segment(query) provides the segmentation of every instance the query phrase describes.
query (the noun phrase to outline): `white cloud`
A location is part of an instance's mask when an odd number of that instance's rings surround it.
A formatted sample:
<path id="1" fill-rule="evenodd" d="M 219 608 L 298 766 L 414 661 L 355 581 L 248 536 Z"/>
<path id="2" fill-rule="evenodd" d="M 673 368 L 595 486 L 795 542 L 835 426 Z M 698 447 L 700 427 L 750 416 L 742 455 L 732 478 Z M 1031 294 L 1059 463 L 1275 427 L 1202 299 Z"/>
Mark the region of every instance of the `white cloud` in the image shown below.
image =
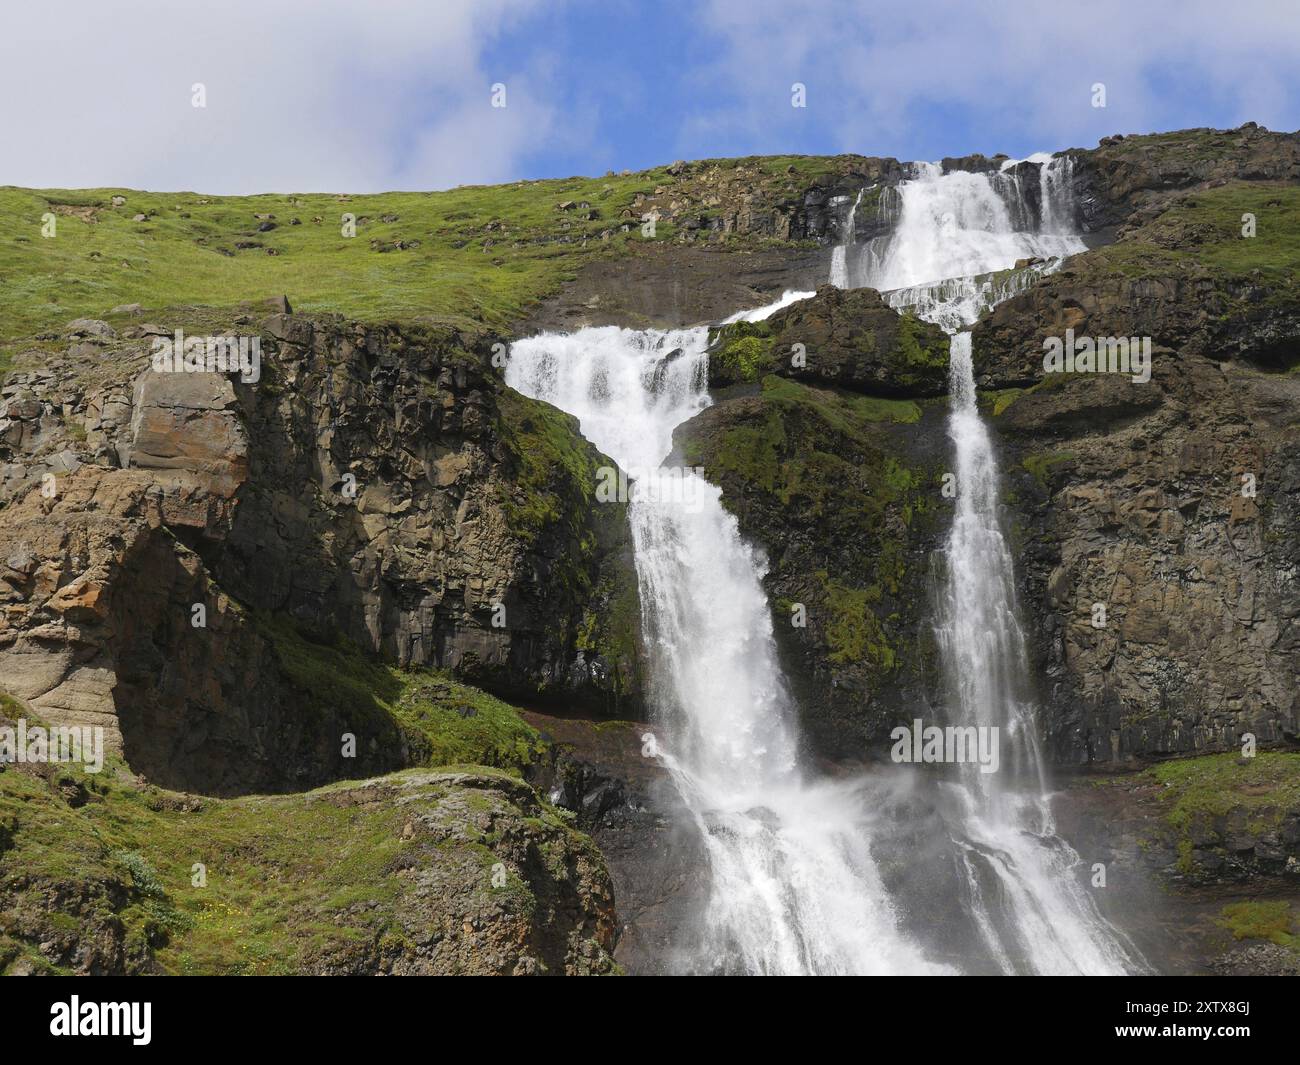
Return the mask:
<path id="1" fill-rule="evenodd" d="M 946 147 L 947 154 L 1000 149 L 1012 135 L 1049 147 L 1089 144 L 1107 133 L 1148 131 L 1188 123 L 1186 116 L 1223 111 L 1236 122 L 1252 119 L 1275 128 L 1295 129 L 1300 101 L 1300 74 L 1294 63 L 1300 51 L 1300 6 L 1285 0 L 1172 0 L 1146 4 L 1123 0 L 1092 0 L 1084 5 L 1015 0 L 993 4 L 937 0 L 873 3 L 851 0 L 793 3 L 788 0 L 710 0 L 702 15 L 703 26 L 724 42 L 709 76 L 714 92 L 701 94 L 702 108 L 682 126 L 682 149 L 699 151 L 722 130 L 741 130 L 760 141 L 753 150 L 777 150 L 803 122 L 831 128 L 838 149 L 886 154 L 914 142 L 916 116 L 935 104 L 977 132 L 979 142 Z M 789 85 L 796 80 L 808 85 L 807 112 L 789 106 Z M 1098 81 L 1106 85 L 1107 108 L 1091 107 L 1091 86 Z"/>
<path id="2" fill-rule="evenodd" d="M 1252 119 L 1283 130 L 1300 125 L 1300 6 L 1292 0 L 1091 0 L 1083 5 L 1020 0 L 711 0 L 695 10 L 665 5 L 654 46 L 600 39 L 617 0 L 433 0 L 140 0 L 130 5 L 98 5 L 85 0 L 18 0 L 8 6 L 0 41 L 0 105 L 4 112 L 0 183 L 34 186 L 121 186 L 219 192 L 432 189 L 459 183 L 505 181 L 572 158 L 587 172 L 630 165 L 637 130 L 674 130 L 663 151 L 681 157 L 767 151 L 838 150 L 913 156 L 1089 145 L 1103 134 Z M 593 59 L 613 54 L 628 64 L 628 77 L 595 81 L 585 75 Z M 488 57 L 503 39 L 513 46 L 508 70 L 495 69 Z M 808 84 L 808 109 L 790 108 L 790 84 Z M 509 107 L 489 107 L 490 86 L 506 82 Z M 660 102 L 655 81 L 662 67 L 678 79 Z M 1090 107 L 1090 86 L 1106 83 L 1108 108 Z M 192 83 L 205 83 L 208 107 L 190 107 Z M 602 29 L 588 29 L 587 9 L 602 5 Z"/>
<path id="3" fill-rule="evenodd" d="M 514 176 L 519 160 L 543 144 L 554 123 L 553 108 L 542 95 L 547 82 L 527 70 L 488 70 L 483 59 L 486 44 L 539 10 L 545 0 L 376 0 L 367 3 L 235 0 L 212 4 L 149 0 L 126 9 L 53 0 L 6 12 L 5 32 L 0 38 L 0 93 L 5 113 L 0 182 L 37 187 L 121 186 L 214 192 L 375 190 L 398 187 L 424 189 Z M 490 86 L 500 80 L 508 85 L 508 108 L 490 107 Z M 206 86 L 207 108 L 191 106 L 191 85 Z"/>

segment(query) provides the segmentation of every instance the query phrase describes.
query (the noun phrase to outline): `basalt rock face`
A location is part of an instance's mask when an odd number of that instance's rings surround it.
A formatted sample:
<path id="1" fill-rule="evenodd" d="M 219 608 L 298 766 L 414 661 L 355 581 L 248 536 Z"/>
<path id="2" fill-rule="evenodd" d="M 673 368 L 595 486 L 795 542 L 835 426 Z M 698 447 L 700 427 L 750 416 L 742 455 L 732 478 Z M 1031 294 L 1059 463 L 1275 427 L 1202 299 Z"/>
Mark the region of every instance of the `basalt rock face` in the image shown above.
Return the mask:
<path id="1" fill-rule="evenodd" d="M 608 462 L 582 441 L 571 418 L 506 390 L 487 357 L 486 340 L 435 331 L 354 326 L 335 318 L 312 320 L 281 313 L 264 323 L 260 382 L 214 373 L 158 373 L 149 367 L 149 338 L 163 329 L 75 340 L 57 371 L 19 371 L 5 388 L 4 502 L 0 517 L 0 683 L 53 723 L 103 725 L 110 746 L 157 784 L 216 794 L 301 787 L 409 764 L 409 739 L 386 715 L 363 721 L 321 719 L 285 677 L 263 618 L 288 618 L 310 637 L 348 641 L 405 667 L 441 666 L 499 691 L 634 714 L 639 694 L 636 594 L 623 507 L 591 505 L 596 468 Z M 357 757 L 343 759 L 339 737 L 358 735 Z"/>
<path id="2" fill-rule="evenodd" d="M 1058 762 L 1084 764 L 1232 749 L 1250 732 L 1263 745 L 1295 740 L 1300 732 L 1300 702 L 1294 680 L 1300 667 L 1300 598 L 1294 566 L 1300 547 L 1300 438 L 1295 417 L 1300 379 L 1157 349 L 1151 383 L 1083 377 L 1017 398 L 992 423 L 1003 430 L 1021 540 L 1022 599 L 1032 618 L 1032 646 L 1042 676 L 1049 743 Z"/>
<path id="3" fill-rule="evenodd" d="M 551 741 L 547 757 L 529 781 L 554 804 L 575 814 L 577 827 L 592 837 L 608 864 L 621 924 L 614 958 L 628 975 L 652 975 L 672 972 L 673 960 L 694 933 L 693 919 L 702 911 L 707 885 L 698 873 L 707 861 L 704 842 L 661 761 L 647 755 L 647 734 L 658 731 L 652 725 L 551 718 L 526 711 L 524 717 Z"/>
<path id="4" fill-rule="evenodd" d="M 614 325 L 629 328 L 678 328 L 727 317 L 739 307 L 762 305 L 778 297 L 785 289 L 810 290 L 826 277 L 826 250 L 796 244 L 730 251 L 724 247 L 698 247 L 657 240 L 638 248 L 636 254 L 624 258 L 597 260 L 585 266 L 559 296 L 538 307 L 522 326 L 521 332 L 554 331 L 570 332 L 583 327 Z"/>
<path id="5" fill-rule="evenodd" d="M 683 230 L 687 235 L 716 233 L 763 237 L 786 241 L 836 241 L 839 224 L 846 215 L 846 203 L 865 185 L 898 182 L 905 171 L 897 159 L 844 155 L 818 161 L 815 180 L 808 180 L 794 161 L 774 171 L 769 159 L 712 160 L 675 164 L 670 170 L 675 182 L 635 201 L 630 216 L 639 211 Z"/>
<path id="6" fill-rule="evenodd" d="M 974 330 L 980 383 L 995 386 L 1026 385 L 993 396 L 991 424 L 1003 434 L 1036 672 L 1043 677 L 1045 727 L 1055 760 L 1080 765 L 1238 749 L 1249 733 L 1261 745 L 1287 744 L 1299 738 L 1300 600 L 1295 561 L 1300 555 L 1300 379 L 1295 374 L 1300 303 L 1294 269 L 1300 191 L 1293 186 L 1234 181 L 1168 199 L 1136 214 L 1117 244 L 1076 257 L 1059 272 L 1003 305 Z M 1068 329 L 1074 338 L 1123 337 L 1150 347 L 1150 381 L 1135 372 L 1045 373 L 1043 341 Z M 1265 228 L 1243 234 L 1243 213 Z"/>
<path id="7" fill-rule="evenodd" d="M 830 246 L 842 242 L 852 204 L 859 200 L 855 221 L 856 240 L 863 241 L 889 230 L 893 202 L 881 194 L 904 177 L 905 167 L 895 159 L 847 155 L 815 160 L 797 157 L 790 163 L 768 159 L 711 160 L 675 163 L 668 169 L 671 181 L 637 197 L 624 214 L 622 225 L 629 229 L 654 221 L 655 236 L 633 241 L 627 255 L 590 262 L 562 290 L 531 313 L 522 325 L 523 332 L 612 325 L 634 328 L 672 328 L 719 320 L 742 308 L 767 304 L 786 290 L 810 290 L 826 278 Z"/>
<path id="8" fill-rule="evenodd" d="M 312 324 L 285 317 L 269 324 L 276 381 L 246 398 L 251 437 L 269 445 L 254 450 L 249 487 L 214 569 L 236 597 L 307 622 L 334 624 L 348 638 L 407 667 L 446 666 L 481 686 L 519 697 L 564 699 L 604 711 L 636 709 L 635 633 L 610 633 L 598 620 L 633 597 L 625 512 L 619 504 L 593 505 L 597 469 L 612 464 L 581 440 L 574 419 L 503 388 L 486 344 L 456 335 L 354 327 L 336 320 Z M 636 618 L 637 610 L 621 609 L 620 619 Z"/>
<path id="9" fill-rule="evenodd" d="M 1134 214 L 1118 232 L 1119 242 L 1072 257 L 1061 269 L 999 305 L 973 329 L 973 349 L 979 386 L 997 389 L 1032 385 L 1044 379 L 1045 340 L 1065 336 L 1143 339 L 1186 356 L 1244 360 L 1267 369 L 1285 368 L 1294 357 L 1295 337 L 1300 334 L 1300 284 L 1296 277 L 1294 239 L 1300 219 L 1300 194 L 1294 186 L 1232 182 L 1169 198 Z M 1252 219 L 1250 236 L 1244 234 L 1243 216 Z"/>
<path id="10" fill-rule="evenodd" d="M 182 542 L 187 536 L 199 542 L 212 533 L 205 489 L 193 485 L 163 490 L 151 474 L 86 465 L 64 481 L 51 501 L 34 492 L 0 512 L 0 555 L 6 560 L 0 592 L 6 607 L 0 638 L 0 672 L 6 688 L 52 724 L 103 727 L 108 749 L 123 752 L 134 770 L 163 785 L 219 794 L 307 785 L 351 773 L 393 769 L 405 764 L 405 739 L 392 721 L 331 719 L 303 709 L 301 697 L 282 674 L 273 646 L 242 608 L 217 586 L 200 556 Z M 362 737 L 355 760 L 341 757 L 340 738 L 347 731 Z"/>

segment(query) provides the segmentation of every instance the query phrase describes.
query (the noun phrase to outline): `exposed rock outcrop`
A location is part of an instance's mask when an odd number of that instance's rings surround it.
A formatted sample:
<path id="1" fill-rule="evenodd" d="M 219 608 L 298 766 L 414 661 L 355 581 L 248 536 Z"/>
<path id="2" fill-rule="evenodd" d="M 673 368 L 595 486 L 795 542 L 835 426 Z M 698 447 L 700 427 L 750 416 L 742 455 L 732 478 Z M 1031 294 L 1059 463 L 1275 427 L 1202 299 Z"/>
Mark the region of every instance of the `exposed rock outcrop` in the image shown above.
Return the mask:
<path id="1" fill-rule="evenodd" d="M 939 327 L 909 314 L 898 314 L 872 289 L 844 290 L 824 284 L 811 299 L 800 300 L 759 322 L 738 322 L 720 327 L 711 338 L 709 369 L 710 386 L 716 388 L 744 382 L 753 382 L 769 372 L 817 385 L 831 385 L 875 396 L 921 398 L 943 395 L 946 390 L 949 339 Z"/>
<path id="2" fill-rule="evenodd" d="M 1093 150 L 1072 149 L 1068 154 L 1074 158 L 1074 188 L 1084 229 L 1092 231 L 1119 224 L 1135 211 L 1172 193 L 1216 180 L 1300 181 L 1300 134 L 1271 132 L 1251 122 L 1232 130 L 1192 129 L 1152 135 L 1107 137 Z"/>
<path id="3" fill-rule="evenodd" d="M 1249 732 L 1261 743 L 1279 743 L 1300 733 L 1300 706 L 1294 679 L 1300 669 L 1300 599 L 1296 588 L 1295 559 L 1300 556 L 1300 446 L 1294 414 L 1300 401 L 1300 380 L 1161 351 L 1149 385 L 1082 376 L 1017 398 L 992 422 L 1005 429 L 1021 544 L 1024 602 L 1033 619 L 1032 643 L 1045 677 L 1046 721 L 1055 758 L 1073 764 L 1231 749 Z"/>
<path id="4" fill-rule="evenodd" d="M 1292 268 L 1300 195 L 1294 187 L 1232 182 L 1168 200 L 1121 234 L 1121 243 L 1082 255 L 998 309 L 974 330 L 978 370 L 985 385 L 1031 384 L 997 394 L 991 405 L 992 424 L 1005 434 L 1035 658 L 1045 676 L 1046 725 L 1056 759 L 1076 765 L 1233 749 L 1249 733 L 1262 745 L 1294 741 L 1300 733 L 1300 638 L 1295 559 L 1300 556 L 1300 428 L 1295 420 L 1300 380 L 1284 370 L 1299 363 L 1300 297 Z M 1077 338 L 1122 337 L 1151 344 L 1150 381 L 1134 380 L 1134 373 L 1043 373 L 1043 340 L 1070 328 Z M 1243 236 L 1241 214 L 1256 214 L 1257 236 Z"/>
<path id="5" fill-rule="evenodd" d="M 707 861 L 702 838 L 661 761 L 647 753 L 645 735 L 659 733 L 654 726 L 625 722 L 593 722 L 526 713 L 525 718 L 550 742 L 546 757 L 530 775 L 530 781 L 556 805 L 575 814 L 577 826 L 592 837 L 607 861 L 617 903 L 620 928 L 615 960 L 630 976 L 673 973 L 676 959 L 692 934 L 692 918 L 699 913 L 706 885 L 698 872 Z"/>
<path id="6" fill-rule="evenodd" d="M 159 373 L 149 368 L 146 325 L 132 338 L 75 330 L 100 340 L 91 351 L 70 351 L 60 375 L 22 372 L 8 388 L 7 484 L 9 503 L 0 512 L 0 672 L 4 686 L 57 723 L 101 723 L 135 768 L 170 786 L 217 793 L 302 786 L 406 765 L 410 750 L 400 730 L 384 717 L 353 723 L 303 714 L 255 617 L 286 616 L 320 640 L 344 639 L 406 667 L 441 666 L 502 692 L 635 713 L 639 694 L 636 593 L 621 505 L 593 505 L 595 470 L 608 462 L 580 439 L 572 418 L 506 390 L 489 360 L 489 340 L 445 331 L 355 326 L 279 313 L 264 323 L 262 380 L 255 385 L 214 373 Z M 360 759 L 343 765 L 338 748 L 343 732 L 364 734 Z"/>
<path id="7" fill-rule="evenodd" d="M 1232 182 L 1163 201 L 1158 207 L 1136 214 L 1116 244 L 1084 253 L 1000 305 L 975 327 L 973 340 L 978 382 L 984 388 L 1009 388 L 1034 384 L 1044 378 L 1044 342 L 1050 337 L 1065 338 L 1067 329 L 1078 338 L 1144 338 L 1181 356 L 1200 355 L 1219 360 L 1240 359 L 1271 369 L 1285 368 L 1296 359 L 1295 337 L 1300 334 L 1300 285 L 1297 281 L 1295 239 L 1300 229 L 1300 190 L 1289 186 Z"/>
<path id="8" fill-rule="evenodd" d="M 736 516 L 743 533 L 767 552 L 766 585 L 774 607 L 774 630 L 807 732 L 819 753 L 852 760 L 872 757 L 890 726 L 932 695 L 935 683 L 935 653 L 930 625 L 930 557 L 937 546 L 945 505 L 939 501 L 940 474 L 947 456 L 942 401 L 929 399 L 946 373 L 947 339 L 938 328 L 895 313 L 874 292 L 827 289 L 759 324 L 760 329 L 724 327 L 717 343 L 731 353 L 710 361 L 713 381 L 756 378 L 758 382 L 720 389 L 714 405 L 676 430 L 677 455 L 723 489 L 723 502 Z M 792 367 L 775 355 L 796 338 L 808 341 L 806 367 Z"/>

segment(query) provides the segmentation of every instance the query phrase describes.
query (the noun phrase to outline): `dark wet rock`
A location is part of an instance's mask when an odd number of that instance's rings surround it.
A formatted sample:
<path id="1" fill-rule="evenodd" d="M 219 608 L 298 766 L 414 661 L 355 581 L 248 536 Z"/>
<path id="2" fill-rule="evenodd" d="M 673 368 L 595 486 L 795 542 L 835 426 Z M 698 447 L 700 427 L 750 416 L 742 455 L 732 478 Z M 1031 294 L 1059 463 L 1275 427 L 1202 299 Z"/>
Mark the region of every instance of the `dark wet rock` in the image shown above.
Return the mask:
<path id="1" fill-rule="evenodd" d="M 556 805 L 575 814 L 578 827 L 591 835 L 607 862 L 617 904 L 619 931 L 615 959 L 629 975 L 649 975 L 675 971 L 677 951 L 690 946 L 706 883 L 701 874 L 706 862 L 701 838 L 660 760 L 646 754 L 648 738 L 659 731 L 653 726 L 627 722 L 598 723 L 525 712 L 526 719 L 552 743 L 546 762 L 530 773 L 530 781 Z"/>
<path id="2" fill-rule="evenodd" d="M 742 532 L 766 553 L 765 585 L 773 608 L 773 629 L 804 725 L 819 753 L 859 760 L 880 752 L 887 730 L 934 696 L 938 663 L 931 630 L 930 559 L 939 544 L 948 506 L 939 496 L 940 473 L 948 462 L 942 402 L 889 399 L 818 387 L 769 374 L 757 384 L 720 392 L 717 403 L 677 429 L 675 459 L 703 468 L 705 477 L 722 487 L 724 505 L 736 515 Z"/>

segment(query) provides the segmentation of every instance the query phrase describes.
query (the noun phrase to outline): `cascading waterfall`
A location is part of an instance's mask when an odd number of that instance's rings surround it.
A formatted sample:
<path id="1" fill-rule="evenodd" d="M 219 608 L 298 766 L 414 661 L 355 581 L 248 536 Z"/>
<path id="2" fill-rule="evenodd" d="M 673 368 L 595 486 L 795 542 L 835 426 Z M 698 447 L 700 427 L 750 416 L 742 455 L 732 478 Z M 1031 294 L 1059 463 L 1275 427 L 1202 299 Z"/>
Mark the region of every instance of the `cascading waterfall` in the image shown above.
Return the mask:
<path id="1" fill-rule="evenodd" d="M 1023 259 L 1062 256 L 1083 250 L 1083 243 L 1070 229 L 1061 191 L 1069 182 L 1056 160 L 1041 165 L 1043 227 L 1036 233 L 1016 229 L 995 174 L 943 173 L 936 164 L 919 164 L 913 179 L 900 184 L 901 212 L 896 230 L 869 257 L 863 283 L 886 292 L 889 302 L 937 323 L 951 334 L 949 434 L 953 443 L 958 494 L 953 524 L 944 553 L 946 574 L 935 629 L 950 691 L 950 725 L 999 728 L 1003 751 L 1001 772 L 986 774 L 968 762 L 950 792 L 956 808 L 953 839 L 966 875 L 969 909 L 996 963 L 1004 972 L 1121 974 L 1141 967 L 1131 947 L 1101 916 L 1079 878 L 1081 859 L 1055 832 L 1027 680 L 1025 641 L 1017 616 L 1013 562 L 999 523 L 999 474 L 991 436 L 977 410 L 969 328 L 981 312 L 1016 290 L 1018 282 L 995 276 Z"/>
<path id="2" fill-rule="evenodd" d="M 799 765 L 796 721 L 777 658 L 763 579 L 766 560 L 744 541 L 718 490 L 696 472 L 663 467 L 673 448 L 673 430 L 708 405 L 706 328 L 636 331 L 607 327 L 531 337 L 512 345 L 506 383 L 577 416 L 585 436 L 629 473 L 633 489 L 629 508 L 656 715 L 667 741 L 660 756 L 700 834 L 708 861 L 707 900 L 681 968 L 695 972 L 774 974 L 945 973 L 906 932 L 872 855 L 874 795 L 868 778 L 818 779 Z M 855 200 L 831 272 L 835 285 L 877 287 L 892 305 L 938 323 L 952 335 L 950 432 L 959 490 L 935 628 L 950 686 L 952 724 L 997 727 L 1003 740 L 1002 773 L 983 774 L 972 764 L 941 788 L 956 866 L 964 872 L 965 908 L 994 966 L 1007 973 L 1120 973 L 1141 967 L 1135 953 L 1102 918 L 1078 878 L 1080 859 L 1054 832 L 1027 678 L 1025 643 L 1017 618 L 1012 561 L 999 524 L 998 472 L 992 440 L 977 410 L 969 328 L 978 316 L 1084 247 L 1069 222 L 1067 161 L 1041 165 L 1038 219 L 1023 200 L 1020 174 L 943 174 L 936 164 L 916 164 L 907 182 L 882 190 L 878 212 L 892 232 L 858 246 L 854 239 Z M 791 291 L 769 306 L 727 318 L 759 320 L 811 293 Z"/>
<path id="3" fill-rule="evenodd" d="M 535 336 L 512 345 L 506 383 L 577 416 L 585 436 L 629 473 L 633 483 L 629 512 L 658 719 L 668 734 L 663 760 L 701 834 L 709 862 L 707 904 L 685 970 L 752 974 L 941 973 L 901 931 L 871 854 L 872 823 L 862 791 L 866 783 L 809 779 L 798 763 L 796 726 L 776 654 L 770 612 L 761 582 L 766 563 L 741 537 L 735 519 L 722 507 L 720 490 L 693 472 L 660 468 L 672 449 L 672 430 L 706 406 L 707 330 L 637 331 L 609 327 Z"/>

